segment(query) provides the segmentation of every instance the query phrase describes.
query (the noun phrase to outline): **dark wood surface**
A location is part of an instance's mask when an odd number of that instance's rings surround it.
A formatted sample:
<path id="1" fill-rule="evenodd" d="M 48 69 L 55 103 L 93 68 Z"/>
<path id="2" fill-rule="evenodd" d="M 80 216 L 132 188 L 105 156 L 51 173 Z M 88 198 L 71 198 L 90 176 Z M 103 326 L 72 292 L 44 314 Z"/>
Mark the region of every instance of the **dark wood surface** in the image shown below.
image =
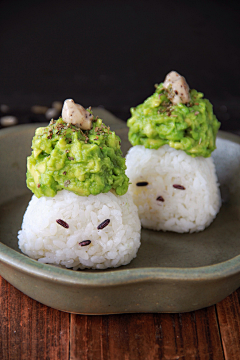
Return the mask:
<path id="1" fill-rule="evenodd" d="M 240 289 L 216 305 L 190 313 L 174 314 L 128 314 L 97 316 L 91 316 L 71 314 L 52 309 L 33 300 L 16 289 L 0 276 L 0 360 L 28 359 L 55 360 L 110 360 L 153 360 L 157 359 L 166 360 L 191 360 L 195 359 L 202 360 L 240 360 Z"/>

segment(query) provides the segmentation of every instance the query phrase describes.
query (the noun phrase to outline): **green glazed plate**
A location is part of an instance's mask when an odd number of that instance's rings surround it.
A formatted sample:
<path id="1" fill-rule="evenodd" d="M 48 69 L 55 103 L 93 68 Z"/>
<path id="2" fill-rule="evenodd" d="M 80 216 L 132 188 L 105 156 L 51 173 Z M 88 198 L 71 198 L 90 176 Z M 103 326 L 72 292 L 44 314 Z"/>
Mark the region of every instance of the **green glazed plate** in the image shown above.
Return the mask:
<path id="1" fill-rule="evenodd" d="M 21 291 L 36 300 L 51 307 L 64 311 L 85 314 L 100 314 L 146 312 L 184 312 L 199 309 L 219 302 L 240 286 L 240 137 L 219 131 L 217 142 L 217 149 L 213 154 L 217 170 L 223 201 L 222 208 L 213 223 L 203 232 L 192 234 L 180 234 L 169 232 L 158 232 L 142 229 L 141 245 L 137 257 L 128 265 L 115 269 L 74 271 L 40 263 L 22 254 L 18 248 L 17 233 L 21 226 L 22 218 L 31 196 L 25 184 L 26 158 L 30 153 L 31 142 L 35 129 L 43 124 L 31 124 L 0 130 L 0 167 L 0 274 L 9 282 Z M 126 124 L 116 118 L 104 109 L 94 109 L 94 113 L 103 119 L 122 138 L 122 148 L 125 155 L 130 145 L 128 141 Z"/>

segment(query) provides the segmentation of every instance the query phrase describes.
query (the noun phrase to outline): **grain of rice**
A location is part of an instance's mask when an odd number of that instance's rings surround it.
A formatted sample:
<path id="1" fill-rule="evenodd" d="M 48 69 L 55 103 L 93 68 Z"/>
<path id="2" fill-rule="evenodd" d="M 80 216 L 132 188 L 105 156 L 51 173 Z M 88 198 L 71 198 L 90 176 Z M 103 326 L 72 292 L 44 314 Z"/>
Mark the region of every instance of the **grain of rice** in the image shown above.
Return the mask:
<path id="1" fill-rule="evenodd" d="M 104 228 L 110 223 L 110 219 L 108 219 L 104 220 L 101 224 L 98 225 L 97 229 L 100 230 Z"/>
<path id="2" fill-rule="evenodd" d="M 69 227 L 69 226 L 65 221 L 61 219 L 57 219 L 56 222 L 63 227 L 68 229 Z"/>
<path id="3" fill-rule="evenodd" d="M 81 246 L 86 246 L 90 244 L 91 244 L 91 240 L 86 240 L 82 241 L 78 244 Z"/>
<path id="4" fill-rule="evenodd" d="M 142 182 L 137 182 L 136 185 L 141 187 L 142 186 L 147 186 L 148 184 L 149 183 L 144 181 Z"/>
<path id="5" fill-rule="evenodd" d="M 173 186 L 175 189 L 184 190 L 185 190 L 185 187 L 181 185 L 177 184 L 173 184 Z"/>

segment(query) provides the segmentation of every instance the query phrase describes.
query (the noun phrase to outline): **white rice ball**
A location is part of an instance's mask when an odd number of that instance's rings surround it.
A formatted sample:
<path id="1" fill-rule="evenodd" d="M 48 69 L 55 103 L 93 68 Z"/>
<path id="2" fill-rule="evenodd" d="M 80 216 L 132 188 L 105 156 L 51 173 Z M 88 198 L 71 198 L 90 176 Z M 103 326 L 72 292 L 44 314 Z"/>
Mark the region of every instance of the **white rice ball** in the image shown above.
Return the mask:
<path id="1" fill-rule="evenodd" d="M 147 149 L 143 146 L 138 145 L 131 148 L 126 157 L 126 161 L 127 169 L 126 173 L 130 180 L 129 192 L 133 197 L 133 201 L 137 205 L 140 219 L 143 227 L 158 230 L 167 230 L 181 233 L 186 232 L 194 232 L 203 230 L 212 222 L 219 210 L 221 205 L 221 198 L 213 159 L 200 157 L 193 158 L 181 150 L 177 150 L 165 145 L 156 150 L 154 149 Z"/>
<path id="2" fill-rule="evenodd" d="M 45 197 L 37 198 L 34 194 L 31 200 L 26 211 L 23 219 L 22 228 L 18 233 L 19 245 L 22 252 L 42 263 L 46 263 L 59 265 L 63 265 L 68 268 L 79 269 L 89 268 L 96 269 L 104 269 L 110 267 L 116 267 L 127 264 L 136 256 L 140 243 L 140 232 L 141 226 L 136 207 L 132 201 L 132 197 L 128 193 L 122 196 L 118 196 L 110 192 L 103 194 L 95 195 L 91 195 L 87 197 L 77 195 L 66 190 L 58 191 L 55 197 Z M 106 219 L 110 220 L 109 225 L 98 231 L 98 226 Z M 55 221 L 61 219 L 70 227 L 66 228 Z M 81 241 L 90 240 L 90 244 L 85 246 L 81 246 Z"/>

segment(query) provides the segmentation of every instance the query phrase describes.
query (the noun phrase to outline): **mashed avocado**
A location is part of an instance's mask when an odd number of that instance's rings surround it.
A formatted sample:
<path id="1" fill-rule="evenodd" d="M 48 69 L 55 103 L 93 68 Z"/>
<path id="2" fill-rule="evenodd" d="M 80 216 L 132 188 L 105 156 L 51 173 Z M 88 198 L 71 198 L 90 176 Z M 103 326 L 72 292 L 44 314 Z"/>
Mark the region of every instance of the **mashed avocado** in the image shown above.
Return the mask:
<path id="1" fill-rule="evenodd" d="M 103 123 L 101 119 L 95 119 L 92 129 L 85 131 L 74 125 L 65 123 L 60 117 L 57 121 L 51 120 L 50 124 L 46 127 L 37 128 L 32 143 L 32 154 L 27 160 L 27 186 L 38 198 L 42 196 L 49 196 L 53 197 L 59 190 L 66 189 L 73 192 L 78 195 L 87 196 L 91 194 L 96 195 L 100 193 L 105 193 L 113 189 L 119 196 L 127 193 L 129 180 L 125 174 L 125 160 L 122 156 L 119 137 L 107 127 Z"/>
<path id="2" fill-rule="evenodd" d="M 168 94 L 162 83 L 156 87 L 155 93 L 135 108 L 131 108 L 131 113 L 132 117 L 128 120 L 127 124 L 129 128 L 129 140 L 132 145 L 143 145 L 147 148 L 153 149 L 157 149 L 165 144 L 176 149 L 184 150 L 187 154 L 193 157 L 201 156 L 205 157 L 209 157 L 212 151 L 216 148 L 215 144 L 216 136 L 220 124 L 213 113 L 212 106 L 208 100 L 203 98 L 203 94 L 194 90 L 190 90 L 190 101 L 186 104 L 180 103 L 173 105 L 169 98 Z"/>

